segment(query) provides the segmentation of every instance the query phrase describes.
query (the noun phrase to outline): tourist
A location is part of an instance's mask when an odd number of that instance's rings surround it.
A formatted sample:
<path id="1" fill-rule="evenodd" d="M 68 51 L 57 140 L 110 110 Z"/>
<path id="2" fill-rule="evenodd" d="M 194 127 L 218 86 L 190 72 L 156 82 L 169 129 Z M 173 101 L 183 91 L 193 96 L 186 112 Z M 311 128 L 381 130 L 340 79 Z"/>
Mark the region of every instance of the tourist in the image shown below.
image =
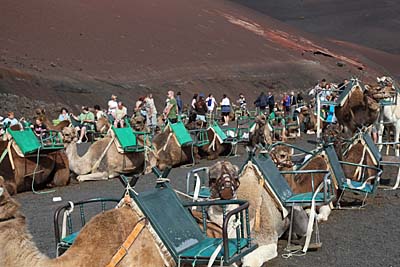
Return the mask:
<path id="1" fill-rule="evenodd" d="M 164 114 L 164 118 L 169 120 L 172 123 L 176 123 L 178 118 L 177 117 L 178 111 L 177 102 L 174 96 L 174 92 L 171 90 L 169 90 L 167 95 L 168 97 L 168 103 L 163 113 Z"/>
<path id="2" fill-rule="evenodd" d="M 80 122 L 75 128 L 79 133 L 80 131 L 80 136 L 77 142 L 77 144 L 78 144 L 82 143 L 83 137 L 85 137 L 88 128 L 92 129 L 94 125 L 95 119 L 95 117 L 93 113 L 88 110 L 90 109 L 86 106 L 82 106 L 82 111 L 80 115 L 79 116 L 75 116 L 75 115 L 71 113 L 71 116 L 76 120 Z"/>
<path id="3" fill-rule="evenodd" d="M 46 132 L 47 132 L 47 128 L 45 124 L 44 125 L 43 120 L 42 118 L 38 118 L 35 120 L 35 124 L 33 126 L 33 130 L 36 136 L 40 138 L 41 139 L 45 138 Z"/>
<path id="4" fill-rule="evenodd" d="M 206 122 L 206 116 L 208 109 L 207 110 L 207 105 L 205 101 L 204 96 L 205 95 L 201 94 L 200 93 L 199 98 L 196 104 L 196 114 L 197 112 L 196 120 L 200 120 L 204 122 Z"/>
<path id="5" fill-rule="evenodd" d="M 148 127 L 155 127 L 157 123 L 157 112 L 152 94 L 150 94 L 152 93 L 148 94 L 145 100 L 145 106 L 147 118 L 146 123 Z"/>
<path id="6" fill-rule="evenodd" d="M 70 118 L 68 110 L 64 107 L 63 107 L 60 112 L 60 114 L 58 118 L 59 122 L 69 120 Z"/>
<path id="7" fill-rule="evenodd" d="M 114 123 L 114 127 L 118 128 L 122 128 L 125 127 L 125 118 L 127 115 L 127 108 L 123 105 L 122 101 L 119 101 L 118 104 L 117 108 L 115 112 Z"/>
<path id="8" fill-rule="evenodd" d="M 117 98 L 117 96 L 116 95 L 112 95 L 110 100 L 108 102 L 108 114 L 112 116 L 114 116 L 118 105 Z"/>
<path id="9" fill-rule="evenodd" d="M 214 117 L 214 111 L 215 109 L 218 105 L 213 95 L 214 94 L 209 94 L 207 98 L 206 99 L 207 108 L 209 116 L 212 121 Z"/>
<path id="10" fill-rule="evenodd" d="M 301 92 L 300 91 L 297 95 L 297 106 L 300 107 L 304 106 L 304 100 L 303 96 Z"/>
<path id="11" fill-rule="evenodd" d="M 194 93 L 191 103 L 191 110 L 195 110 L 198 96 L 197 92 L 195 95 Z"/>
<path id="12" fill-rule="evenodd" d="M 14 112 L 8 112 L 7 117 L 7 118 L 3 120 L 3 128 L 5 129 L 12 126 L 19 124 L 19 122 L 15 117 Z"/>
<path id="13" fill-rule="evenodd" d="M 274 97 L 271 92 L 270 90 L 268 93 L 267 102 L 269 110 L 269 113 L 272 113 L 274 111 L 275 103 Z"/>
<path id="14" fill-rule="evenodd" d="M 101 109 L 99 105 L 94 105 L 94 111 L 95 119 L 97 122 L 100 118 L 105 117 L 105 116 L 104 112 Z"/>
<path id="15" fill-rule="evenodd" d="M 257 98 L 254 103 L 257 108 L 259 108 L 260 112 L 265 112 L 266 107 L 268 103 L 268 99 L 266 95 L 265 96 L 264 92 L 261 92 L 259 96 Z"/>
<path id="16" fill-rule="evenodd" d="M 285 115 L 288 115 L 290 111 L 290 98 L 288 94 L 286 93 L 285 92 L 282 100 L 282 104 L 285 112 Z"/>
<path id="17" fill-rule="evenodd" d="M 244 116 L 247 112 L 247 105 L 246 100 L 243 94 L 241 92 L 239 95 L 239 100 L 238 98 L 237 102 L 239 105 L 241 112 L 242 116 Z"/>
<path id="18" fill-rule="evenodd" d="M 177 96 L 176 99 L 178 110 L 178 114 L 181 115 L 183 110 L 183 101 L 181 97 L 181 92 L 179 92 L 181 91 L 177 92 Z"/>
<path id="19" fill-rule="evenodd" d="M 344 79 L 343 82 L 338 85 L 339 94 L 344 91 L 346 87 L 349 82 L 348 79 Z"/>
<path id="20" fill-rule="evenodd" d="M 289 97 L 290 109 L 290 117 L 293 118 L 294 116 L 294 112 L 296 108 L 297 104 L 297 100 L 294 92 L 292 91 Z"/>
<path id="21" fill-rule="evenodd" d="M 226 94 L 224 94 L 221 103 L 221 113 L 223 117 L 224 121 L 223 127 L 224 126 L 228 126 L 229 124 L 229 115 L 231 111 L 231 106 L 230 101 Z"/>
<path id="22" fill-rule="evenodd" d="M 141 116 L 145 118 L 146 120 L 147 116 L 145 105 L 145 97 L 141 96 L 143 97 L 138 97 L 140 98 L 136 101 L 134 110 L 135 114 L 135 116 Z"/>

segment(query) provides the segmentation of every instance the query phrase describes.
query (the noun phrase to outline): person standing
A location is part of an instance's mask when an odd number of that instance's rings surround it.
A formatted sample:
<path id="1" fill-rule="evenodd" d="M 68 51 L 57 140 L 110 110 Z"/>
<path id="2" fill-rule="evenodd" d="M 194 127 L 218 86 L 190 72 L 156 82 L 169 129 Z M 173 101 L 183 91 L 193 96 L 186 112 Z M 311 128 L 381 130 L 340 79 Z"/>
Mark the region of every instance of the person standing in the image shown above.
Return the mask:
<path id="1" fill-rule="evenodd" d="M 292 90 L 290 97 L 289 95 L 290 109 L 290 117 L 293 118 L 294 116 L 294 112 L 296 108 L 297 104 L 297 100 L 294 92 Z"/>
<path id="2" fill-rule="evenodd" d="M 231 106 L 230 101 L 226 94 L 224 94 L 221 103 L 221 112 L 224 119 L 224 123 L 223 126 L 228 126 L 229 122 L 229 115 L 231 111 Z"/>
<path id="3" fill-rule="evenodd" d="M 148 127 L 155 127 L 157 123 L 157 112 L 152 94 L 150 94 L 152 93 L 148 94 L 145 100 L 146 114 L 147 114 L 146 121 Z"/>
<path id="4" fill-rule="evenodd" d="M 191 103 L 191 110 L 193 110 L 193 112 L 196 108 L 196 106 L 198 95 L 196 92 L 193 96 Z"/>
<path id="5" fill-rule="evenodd" d="M 214 116 L 214 112 L 215 108 L 217 105 L 217 103 L 213 95 L 211 94 L 210 93 L 206 99 L 207 109 L 211 119 L 212 120 Z"/>
<path id="6" fill-rule="evenodd" d="M 206 114 L 208 110 L 207 107 L 203 94 L 200 94 L 199 97 L 199 99 L 196 104 L 196 114 L 197 112 L 196 120 L 200 120 L 204 122 L 206 122 Z"/>
<path id="7" fill-rule="evenodd" d="M 183 102 L 181 98 L 181 92 L 179 92 L 181 91 L 177 92 L 176 100 L 178 109 L 178 114 L 181 115 L 183 110 Z"/>
<path id="8" fill-rule="evenodd" d="M 274 111 L 275 103 L 274 97 L 271 92 L 271 91 L 268 92 L 267 103 L 269 108 L 269 112 L 270 114 Z"/>
<path id="9" fill-rule="evenodd" d="M 118 106 L 117 97 L 116 95 L 112 95 L 110 100 L 108 102 L 108 115 L 113 116 L 115 116 L 115 112 Z"/>
<path id="10" fill-rule="evenodd" d="M 261 92 L 260 95 L 259 95 L 254 103 L 256 107 L 260 109 L 260 112 L 265 112 L 265 109 L 267 105 L 267 96 L 263 93 L 265 92 Z"/>
<path id="11" fill-rule="evenodd" d="M 174 96 L 174 92 L 171 90 L 167 92 L 168 99 L 168 103 L 163 113 L 164 113 L 164 117 L 170 121 L 171 123 L 175 123 L 179 120 L 177 120 L 177 115 L 178 111 L 177 102 Z"/>
<path id="12" fill-rule="evenodd" d="M 283 105 L 286 116 L 289 115 L 290 109 L 290 98 L 288 94 L 286 93 L 284 93 L 284 96 L 282 101 L 282 105 Z"/>
<path id="13" fill-rule="evenodd" d="M 244 116 L 247 112 L 247 105 L 246 100 L 243 94 L 244 93 L 240 93 L 239 95 L 239 99 L 237 101 L 238 105 L 239 104 L 241 111 L 242 116 Z"/>

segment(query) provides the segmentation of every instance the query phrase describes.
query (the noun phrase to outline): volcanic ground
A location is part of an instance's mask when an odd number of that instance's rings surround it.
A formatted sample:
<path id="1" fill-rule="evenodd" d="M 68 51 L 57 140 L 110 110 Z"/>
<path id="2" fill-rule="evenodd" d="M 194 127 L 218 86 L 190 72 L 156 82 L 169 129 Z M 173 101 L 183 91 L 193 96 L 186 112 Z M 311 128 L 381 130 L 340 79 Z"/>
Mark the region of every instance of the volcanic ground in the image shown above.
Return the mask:
<path id="1" fill-rule="evenodd" d="M 75 110 L 81 105 L 105 104 L 111 93 L 117 94 L 131 110 L 135 101 L 140 96 L 152 91 L 159 106 L 163 103 L 167 89 L 182 91 L 183 99 L 188 102 L 193 92 L 214 93 L 219 100 L 224 92 L 234 100 L 240 92 L 245 92 L 250 104 L 261 91 L 272 90 L 278 95 L 284 91 L 306 90 L 323 78 L 333 81 L 338 81 L 355 75 L 367 82 L 382 74 L 398 77 L 400 65 L 397 37 L 388 33 L 398 30 L 398 20 L 394 14 L 400 4 L 394 1 L 382 1 L 367 5 L 357 5 L 358 1 L 249 1 L 240 1 L 246 5 L 225 0 L 175 0 L 117 1 L 99 0 L 63 1 L 41 0 L 3 0 L 1 5 L 0 28 L 0 115 L 14 107 L 18 116 L 29 116 L 32 108 L 48 103 L 49 115 L 55 117 L 57 109 L 64 105 Z M 378 21 L 375 32 L 371 29 L 373 21 Z M 299 23 L 296 19 L 299 15 L 305 17 Z M 380 29 L 387 34 L 374 35 Z M 384 10 L 391 11 L 389 15 L 384 16 Z M 322 17 L 318 21 L 318 11 Z"/>

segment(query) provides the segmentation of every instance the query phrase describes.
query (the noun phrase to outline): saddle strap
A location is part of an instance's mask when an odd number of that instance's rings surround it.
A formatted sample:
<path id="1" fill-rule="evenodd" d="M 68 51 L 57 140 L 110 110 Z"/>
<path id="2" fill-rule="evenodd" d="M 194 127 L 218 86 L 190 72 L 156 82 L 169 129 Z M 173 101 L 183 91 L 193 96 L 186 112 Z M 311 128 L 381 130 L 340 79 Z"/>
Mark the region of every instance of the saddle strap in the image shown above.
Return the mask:
<path id="1" fill-rule="evenodd" d="M 120 261 L 124 258 L 127 253 L 129 249 L 135 241 L 145 226 L 146 224 L 145 218 L 143 218 L 137 223 L 132 231 L 124 242 L 118 250 L 114 255 L 111 260 L 106 266 L 107 267 L 113 267 L 117 266 Z"/>

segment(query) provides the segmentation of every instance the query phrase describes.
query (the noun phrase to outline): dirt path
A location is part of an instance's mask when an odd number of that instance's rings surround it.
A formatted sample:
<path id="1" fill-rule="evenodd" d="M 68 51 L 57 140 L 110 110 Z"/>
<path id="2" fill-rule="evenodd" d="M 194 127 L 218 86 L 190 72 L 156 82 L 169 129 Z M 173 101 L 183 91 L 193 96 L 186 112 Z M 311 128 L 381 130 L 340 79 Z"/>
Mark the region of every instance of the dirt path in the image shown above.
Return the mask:
<path id="1" fill-rule="evenodd" d="M 281 256 L 286 242 L 280 242 L 279 257 L 271 261 L 267 266 L 322 266 L 400 266 L 398 246 L 400 242 L 400 231 L 398 227 L 398 218 L 400 218 L 400 191 L 379 191 L 375 199 L 369 199 L 367 207 L 362 210 L 336 210 L 332 212 L 328 222 L 320 225 L 320 230 L 323 247 L 317 252 L 308 252 L 304 257 L 292 257 L 286 260 Z M 52 217 L 56 208 L 69 200 L 77 201 L 97 197 L 120 197 L 124 191 L 118 179 L 113 180 L 75 184 L 66 187 L 57 189 L 56 193 L 35 195 L 30 192 L 20 194 L 16 197 L 21 203 L 29 224 L 29 228 L 40 250 L 51 257 L 55 257 L 55 246 Z M 191 169 L 185 168 L 174 168 L 169 176 L 174 187 L 184 191 L 186 184 L 185 174 Z M 137 190 L 141 191 L 154 186 L 156 178 L 152 175 L 145 175 L 138 181 Z M 241 156 L 229 159 L 234 163 L 240 165 L 244 163 L 246 156 L 242 150 Z M 61 196 L 64 201 L 55 203 L 51 200 L 55 196 Z M 213 162 L 202 161 L 197 167 L 209 165 Z M 303 146 L 309 145 L 302 141 Z"/>

